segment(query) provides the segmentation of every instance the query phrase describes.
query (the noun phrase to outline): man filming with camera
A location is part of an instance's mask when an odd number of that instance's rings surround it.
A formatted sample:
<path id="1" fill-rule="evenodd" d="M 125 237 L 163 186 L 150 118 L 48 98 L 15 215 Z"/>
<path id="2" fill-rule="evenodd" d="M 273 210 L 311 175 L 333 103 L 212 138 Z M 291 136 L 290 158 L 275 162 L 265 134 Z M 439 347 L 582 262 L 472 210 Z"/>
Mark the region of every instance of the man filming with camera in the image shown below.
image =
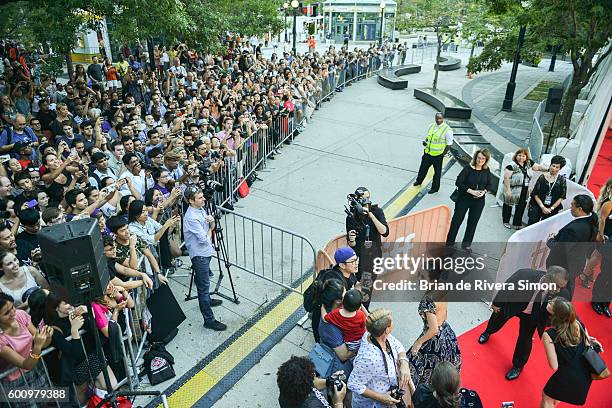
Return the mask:
<path id="1" fill-rule="evenodd" d="M 371 196 L 370 192 L 364 187 L 358 187 L 353 195 L 349 195 L 349 208 L 347 209 L 346 226 L 348 245 L 355 250 L 355 252 L 359 258 L 359 268 L 356 276 L 362 285 L 362 291 L 364 294 L 364 305 L 368 306 L 370 301 L 369 296 L 372 287 L 373 273 L 372 275 L 374 258 L 378 257 L 382 257 L 382 246 L 381 237 L 385 237 L 389 235 L 389 230 L 383 210 L 378 205 L 372 204 L 370 200 Z"/>
<path id="2" fill-rule="evenodd" d="M 184 239 L 187 250 L 191 259 L 200 310 L 204 319 L 204 327 L 217 331 L 222 331 L 226 329 L 226 325 L 216 320 L 211 307 L 218 306 L 223 302 L 219 299 L 210 299 L 210 263 L 214 250 L 211 241 L 210 235 L 215 227 L 215 221 L 214 217 L 206 213 L 204 207 L 206 200 L 201 189 L 195 186 L 190 186 L 185 192 L 185 198 L 189 203 L 189 207 L 184 215 L 183 222 Z"/>

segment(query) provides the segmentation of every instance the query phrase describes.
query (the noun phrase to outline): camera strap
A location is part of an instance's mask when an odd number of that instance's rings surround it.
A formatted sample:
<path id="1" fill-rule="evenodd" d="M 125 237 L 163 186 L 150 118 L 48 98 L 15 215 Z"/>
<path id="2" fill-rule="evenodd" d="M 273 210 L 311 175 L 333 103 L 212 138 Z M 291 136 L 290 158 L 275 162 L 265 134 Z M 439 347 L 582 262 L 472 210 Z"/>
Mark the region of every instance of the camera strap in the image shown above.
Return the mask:
<path id="1" fill-rule="evenodd" d="M 373 345 L 379 349 L 382 355 L 385 367 L 385 371 L 388 379 L 390 378 L 390 374 L 388 365 L 385 353 L 380 345 L 374 336 L 370 335 L 370 339 Z M 397 376 L 396 363 L 390 343 L 388 339 L 386 339 L 385 342 L 387 350 L 387 353 L 392 359 L 395 372 L 395 376 L 397 381 Z M 390 381 L 390 386 L 393 386 Z M 399 386 L 399 380 L 398 383 Z"/>

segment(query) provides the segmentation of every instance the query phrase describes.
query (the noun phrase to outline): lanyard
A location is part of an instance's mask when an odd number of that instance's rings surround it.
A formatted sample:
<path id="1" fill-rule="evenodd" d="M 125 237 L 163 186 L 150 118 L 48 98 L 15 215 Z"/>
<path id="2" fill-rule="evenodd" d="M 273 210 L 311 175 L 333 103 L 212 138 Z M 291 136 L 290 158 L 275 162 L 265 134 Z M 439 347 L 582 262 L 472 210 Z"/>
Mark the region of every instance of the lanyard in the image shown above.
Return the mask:
<path id="1" fill-rule="evenodd" d="M 548 195 L 550 195 L 559 177 L 559 175 L 557 175 L 553 183 L 552 184 L 546 180 L 549 186 L 549 190 Z"/>
<path id="2" fill-rule="evenodd" d="M 381 345 L 378 342 L 374 337 L 370 335 L 371 342 L 380 350 L 382 355 L 386 373 L 387 375 L 387 380 L 389 380 L 389 382 L 390 386 L 394 386 L 393 385 L 390 380 L 389 369 L 385 353 L 382 349 Z M 395 360 L 391 346 L 388 340 L 388 338 L 385 342 L 387 350 L 388 350 L 387 353 L 391 358 L 393 362 L 395 368 L 396 365 Z M 396 372 L 396 376 L 397 378 L 397 374 Z"/>

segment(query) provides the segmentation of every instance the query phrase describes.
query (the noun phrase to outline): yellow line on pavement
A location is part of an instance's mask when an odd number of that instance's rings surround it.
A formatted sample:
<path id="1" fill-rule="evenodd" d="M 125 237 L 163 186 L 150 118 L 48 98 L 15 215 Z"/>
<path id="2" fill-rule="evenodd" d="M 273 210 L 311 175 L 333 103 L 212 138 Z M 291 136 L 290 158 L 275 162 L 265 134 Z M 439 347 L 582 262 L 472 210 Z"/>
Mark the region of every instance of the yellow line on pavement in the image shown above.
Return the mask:
<path id="1" fill-rule="evenodd" d="M 407 206 L 409 202 L 417 196 L 428 184 L 433 179 L 434 171 L 431 166 L 423 182 L 420 186 L 413 186 L 411 185 L 402 192 L 395 200 L 385 207 L 384 211 L 386 219 L 391 219 L 396 218 L 401 211 Z M 449 157 L 445 156 L 443 160 L 442 169 L 447 165 L 450 159 Z"/>

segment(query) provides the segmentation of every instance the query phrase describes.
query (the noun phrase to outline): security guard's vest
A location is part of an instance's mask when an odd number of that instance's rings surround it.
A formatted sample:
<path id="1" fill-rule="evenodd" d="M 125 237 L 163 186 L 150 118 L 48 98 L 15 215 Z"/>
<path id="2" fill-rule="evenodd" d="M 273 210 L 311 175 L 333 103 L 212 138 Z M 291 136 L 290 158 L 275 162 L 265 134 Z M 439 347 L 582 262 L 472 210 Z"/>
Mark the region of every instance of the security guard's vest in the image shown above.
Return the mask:
<path id="1" fill-rule="evenodd" d="M 445 122 L 437 128 L 434 132 L 435 122 L 429 126 L 426 142 L 425 153 L 426 153 L 432 156 L 436 156 L 441 155 L 446 147 L 446 140 L 445 135 L 450 128 Z"/>

